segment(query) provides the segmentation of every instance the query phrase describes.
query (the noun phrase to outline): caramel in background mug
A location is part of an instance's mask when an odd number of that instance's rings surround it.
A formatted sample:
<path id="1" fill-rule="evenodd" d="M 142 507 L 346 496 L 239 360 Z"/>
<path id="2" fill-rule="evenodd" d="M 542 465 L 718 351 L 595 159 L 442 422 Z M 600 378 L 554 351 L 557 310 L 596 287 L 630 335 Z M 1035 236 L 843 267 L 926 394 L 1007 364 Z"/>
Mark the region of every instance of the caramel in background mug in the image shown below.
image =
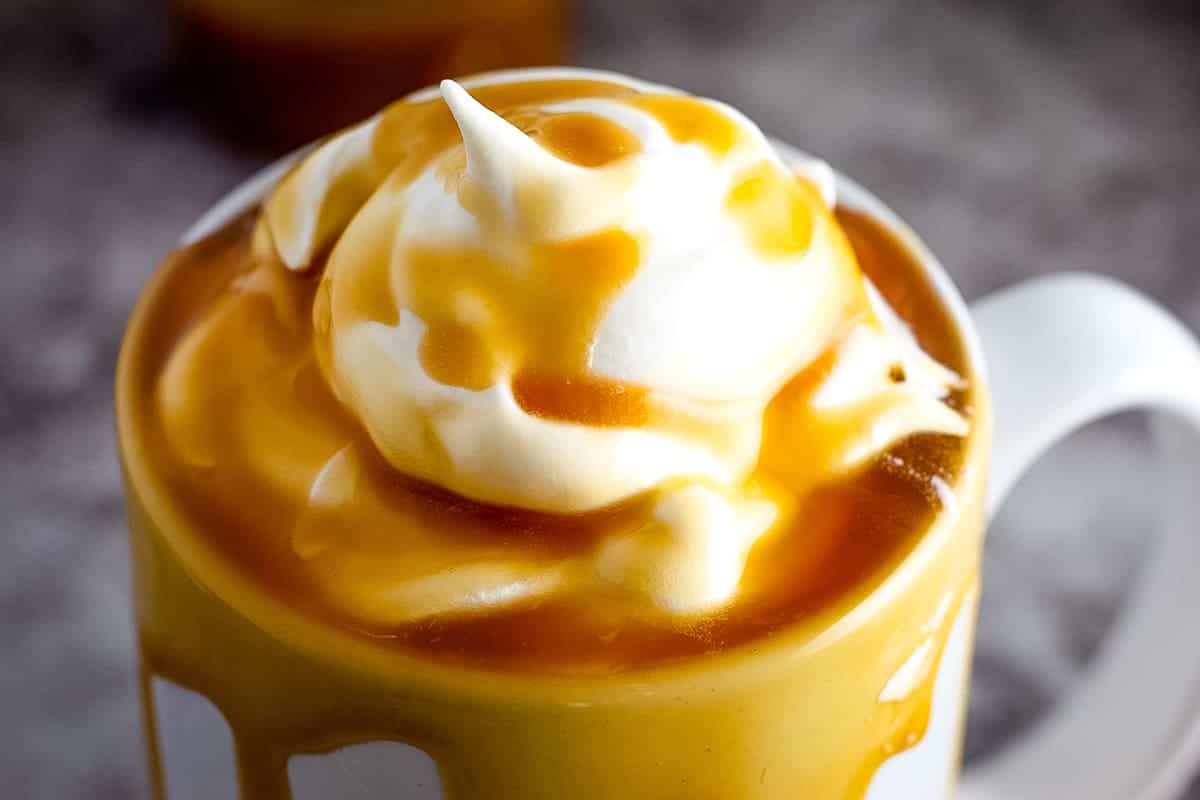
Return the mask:
<path id="1" fill-rule="evenodd" d="M 160 286 L 151 283 L 131 321 L 118 375 L 118 430 L 126 477 L 151 781 L 159 799 L 241 797 L 245 800 L 376 798 L 483 800 L 947 800 L 1170 800 L 1200 753 L 1200 636 L 1188 611 L 1197 607 L 1200 536 L 1194 529 L 1195 446 L 1200 428 L 1200 352 L 1188 331 L 1145 298 L 1109 280 L 1085 275 L 1056 275 L 999 293 L 968 309 L 940 265 L 903 222 L 866 190 L 839 174 L 838 204 L 880 220 L 914 254 L 953 320 L 965 348 L 974 414 L 964 462 L 948 502 L 918 543 L 880 578 L 783 632 L 717 653 L 616 675 L 564 677 L 488 671 L 380 649 L 301 616 L 236 572 L 198 538 L 180 535 L 188 523 L 151 467 L 132 410 L 146 348 L 167 346 L 137 337 Z M 1073 429 L 1105 415 L 1135 406 L 1164 411 L 1162 444 L 1178 458 L 1165 473 L 1162 502 L 1172 518 L 1127 612 L 1083 686 L 1027 738 L 957 781 L 985 520 L 1029 465 Z M 229 751 L 201 757 L 190 751 L 186 731 L 172 730 L 169 709 L 193 703 L 193 691 L 212 701 L 233 734 Z M 286 170 L 290 159 L 252 178 L 215 206 L 184 238 L 193 243 L 253 208 Z M 175 770 L 195 772 L 197 759 L 215 764 L 202 787 L 177 783 Z M 583 70 L 536 70 L 524 74 L 541 77 L 594 77 Z M 862 753 L 864 729 L 876 732 L 880 747 Z M 785 161 L 803 159 L 792 147 L 774 143 Z"/>

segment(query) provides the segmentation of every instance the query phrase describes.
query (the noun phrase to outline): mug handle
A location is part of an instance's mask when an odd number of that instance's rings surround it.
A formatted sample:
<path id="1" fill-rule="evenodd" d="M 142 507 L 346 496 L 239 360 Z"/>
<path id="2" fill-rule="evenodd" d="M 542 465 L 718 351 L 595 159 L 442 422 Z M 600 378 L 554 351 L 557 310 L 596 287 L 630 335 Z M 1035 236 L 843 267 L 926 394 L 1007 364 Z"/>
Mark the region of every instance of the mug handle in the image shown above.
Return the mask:
<path id="1" fill-rule="evenodd" d="M 1124 613 L 1079 687 L 1029 735 L 963 776 L 961 800 L 1171 800 L 1181 792 L 1200 756 L 1200 529 L 1200 347 L 1185 327 L 1148 298 L 1113 280 L 1084 274 L 1062 274 L 1033 281 L 996 293 L 971 308 L 990 368 L 996 423 L 988 512 L 991 516 L 1027 468 L 1050 448 L 1083 425 L 1115 412 L 1136 408 L 1165 412 L 1153 428 L 1169 459 L 1162 487 L 1167 526 Z"/>

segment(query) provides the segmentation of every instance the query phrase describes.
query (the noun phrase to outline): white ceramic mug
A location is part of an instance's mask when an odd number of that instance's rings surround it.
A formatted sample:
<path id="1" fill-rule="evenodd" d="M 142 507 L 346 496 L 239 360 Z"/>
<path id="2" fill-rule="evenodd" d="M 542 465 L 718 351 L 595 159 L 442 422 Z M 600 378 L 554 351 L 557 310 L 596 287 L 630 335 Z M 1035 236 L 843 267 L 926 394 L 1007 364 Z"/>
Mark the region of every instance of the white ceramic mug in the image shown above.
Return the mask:
<path id="1" fill-rule="evenodd" d="M 1070 273 L 1034 280 L 985 299 L 969 309 L 936 259 L 890 209 L 852 180 L 839 175 L 839 203 L 865 211 L 889 225 L 918 254 L 961 330 L 976 374 L 988 376 L 996 418 L 988 507 L 993 512 L 1022 474 L 1044 452 L 1079 427 L 1111 413 L 1138 407 L 1166 413 L 1159 428 L 1166 453 L 1173 458 L 1162 487 L 1162 502 L 1170 521 L 1133 599 L 1096 664 L 1072 696 L 1020 742 L 963 776 L 957 795 L 965 800 L 1168 800 L 1181 789 L 1200 753 L 1200 638 L 1188 612 L 1200 608 L 1200 541 L 1194 504 L 1200 433 L 1200 350 L 1191 334 L 1165 311 L 1130 289 L 1104 278 Z M 938 800 L 948 797 L 958 770 L 974 609 L 962 612 L 939 667 L 929 730 L 919 745 L 886 761 L 869 787 L 866 800 Z M 421 751 L 394 743 L 371 743 L 329 755 L 294 758 L 290 768 L 295 800 L 397 797 L 426 800 L 442 797 L 435 766 Z M 226 769 L 224 751 L 197 756 L 191 738 L 199 733 L 178 729 L 180 719 L 222 735 L 219 716 L 185 710 L 196 704 L 177 688 L 160 688 L 160 727 L 170 800 L 235 796 L 237 788 L 216 772 L 233 776 L 232 751 Z M 185 243 L 199 239 L 258 202 L 290 162 L 290 158 L 258 174 L 221 201 L 186 234 Z M 775 143 L 785 160 L 805 157 L 792 147 Z M 542 73 L 554 78 L 578 73 L 556 69 Z M 196 786 L 196 771 L 209 773 L 202 786 Z"/>

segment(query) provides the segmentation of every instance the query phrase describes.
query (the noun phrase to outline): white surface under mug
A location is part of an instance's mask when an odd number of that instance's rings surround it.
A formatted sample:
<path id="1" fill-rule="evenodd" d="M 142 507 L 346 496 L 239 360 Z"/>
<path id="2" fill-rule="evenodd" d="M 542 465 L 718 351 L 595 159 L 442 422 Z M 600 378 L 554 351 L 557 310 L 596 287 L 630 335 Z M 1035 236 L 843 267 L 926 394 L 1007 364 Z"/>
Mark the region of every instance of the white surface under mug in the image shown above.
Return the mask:
<path id="1" fill-rule="evenodd" d="M 1200 349 L 1192 335 L 1168 313 L 1138 293 L 1109 279 L 1077 273 L 1040 278 L 998 293 L 968 307 L 937 260 L 902 221 L 876 197 L 847 177 L 838 175 L 839 203 L 868 212 L 890 226 L 917 254 L 957 322 L 979 375 L 988 375 L 996 418 L 988 510 L 993 513 L 1019 478 L 1038 457 L 1079 427 L 1109 414 L 1138 407 L 1162 413 L 1163 450 L 1171 459 L 1161 490 L 1169 521 L 1138 589 L 1095 665 L 1072 695 L 1026 737 L 961 778 L 957 796 L 963 800 L 1170 800 L 1183 786 L 1200 757 L 1200 629 L 1190 618 L 1200 607 L 1200 533 L 1195 522 L 1200 505 L 1192 502 L 1200 469 Z M 973 620 L 969 609 L 961 614 L 939 669 L 928 733 L 917 746 L 888 760 L 875 777 L 865 800 L 943 800 L 957 773 Z M 442 798 L 434 763 L 419 751 L 401 744 L 380 742 L 357 746 L 331 755 L 294 758 L 290 766 L 295 800 L 401 797 L 410 800 Z M 197 698 L 164 683 L 156 689 L 169 797 L 175 799 L 236 797 L 232 747 L 220 715 Z M 202 237 L 257 203 L 295 157 L 263 170 L 217 204 L 184 237 L 185 244 Z M 228 748 L 198 753 L 195 741 L 226 739 Z M 791 146 L 774 143 L 786 161 L 805 157 Z M 579 71 L 546 70 L 551 77 L 575 74 Z"/>

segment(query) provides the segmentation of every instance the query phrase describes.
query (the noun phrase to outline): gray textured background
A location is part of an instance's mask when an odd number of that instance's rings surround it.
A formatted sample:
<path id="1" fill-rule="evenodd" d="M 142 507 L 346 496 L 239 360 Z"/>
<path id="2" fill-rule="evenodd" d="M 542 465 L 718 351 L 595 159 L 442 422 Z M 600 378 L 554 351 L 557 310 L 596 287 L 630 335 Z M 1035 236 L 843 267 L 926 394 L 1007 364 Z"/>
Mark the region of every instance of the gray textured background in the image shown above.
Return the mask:
<path id="1" fill-rule="evenodd" d="M 632 72 L 729 100 L 775 133 L 823 156 L 873 188 L 915 225 L 971 298 L 1025 276 L 1063 269 L 1099 270 L 1133 282 L 1200 327 L 1200 42 L 1200 19 L 1186 2 L 790 2 L 776 0 L 647 3 L 590 1 L 579 10 L 576 62 Z M 254 157 L 233 155 L 197 125 L 179 96 L 156 3 L 105 0 L 11 0 L 0 5 L 0 515 L 0 796 L 113 800 L 142 796 L 122 509 L 110 422 L 111 375 L 123 321 L 144 279 L 189 221 L 258 164 Z M 1001 745 L 1061 696 L 1096 649 L 1138 567 L 1152 517 L 1154 478 L 1140 419 L 1131 418 L 1091 428 L 1051 455 L 1023 485 L 991 536 L 967 751 L 973 758 Z M 1186 797 L 1200 800 L 1200 783 Z"/>

